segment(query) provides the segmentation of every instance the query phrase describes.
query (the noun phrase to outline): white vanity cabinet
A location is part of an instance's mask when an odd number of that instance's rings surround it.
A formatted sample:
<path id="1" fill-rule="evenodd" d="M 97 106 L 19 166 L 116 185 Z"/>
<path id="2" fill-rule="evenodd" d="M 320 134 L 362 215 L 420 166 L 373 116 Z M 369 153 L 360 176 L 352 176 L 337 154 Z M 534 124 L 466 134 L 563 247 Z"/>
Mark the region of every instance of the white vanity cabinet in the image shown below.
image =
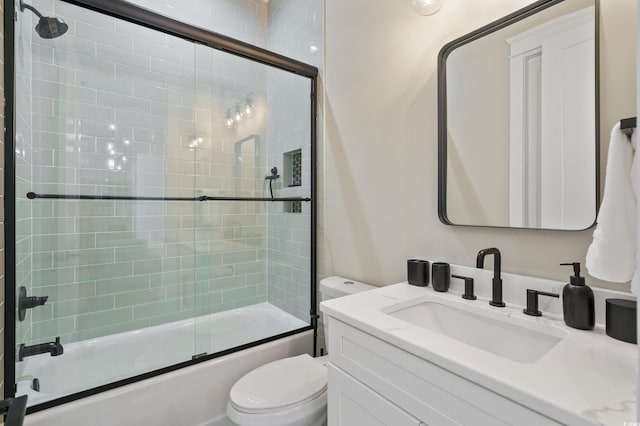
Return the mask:
<path id="1" fill-rule="evenodd" d="M 328 416 L 329 426 L 352 426 L 356 425 L 379 426 L 389 425 L 400 426 L 423 426 L 424 424 L 388 400 L 384 398 L 337 367 L 329 364 L 329 397 L 328 401 L 329 411 Z"/>
<path id="2" fill-rule="evenodd" d="M 330 426 L 372 425 L 409 426 L 427 425 L 431 426 L 452 425 L 530 425 L 540 426 L 561 424 L 442 368 L 433 363 L 426 361 L 332 317 L 330 321 L 330 348 L 328 417 Z"/>

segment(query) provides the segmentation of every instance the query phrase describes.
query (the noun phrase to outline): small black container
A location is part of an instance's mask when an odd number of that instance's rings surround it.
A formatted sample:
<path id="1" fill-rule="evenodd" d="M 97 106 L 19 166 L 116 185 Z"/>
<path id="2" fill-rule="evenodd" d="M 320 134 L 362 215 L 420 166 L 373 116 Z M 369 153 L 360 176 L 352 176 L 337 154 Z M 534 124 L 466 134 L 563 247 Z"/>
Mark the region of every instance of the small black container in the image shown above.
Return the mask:
<path id="1" fill-rule="evenodd" d="M 450 266 L 448 263 L 440 262 L 434 262 L 432 266 L 433 290 L 440 292 L 447 292 L 449 288 L 450 284 Z"/>
<path id="2" fill-rule="evenodd" d="M 425 260 L 417 259 L 409 259 L 407 262 L 407 275 L 408 283 L 412 285 L 421 286 L 427 286 L 429 283 L 429 262 Z"/>
<path id="3" fill-rule="evenodd" d="M 636 320 L 637 302 L 631 300 L 619 299 L 606 299 L 606 334 L 611 337 L 625 342 L 637 344 L 637 325 Z"/>

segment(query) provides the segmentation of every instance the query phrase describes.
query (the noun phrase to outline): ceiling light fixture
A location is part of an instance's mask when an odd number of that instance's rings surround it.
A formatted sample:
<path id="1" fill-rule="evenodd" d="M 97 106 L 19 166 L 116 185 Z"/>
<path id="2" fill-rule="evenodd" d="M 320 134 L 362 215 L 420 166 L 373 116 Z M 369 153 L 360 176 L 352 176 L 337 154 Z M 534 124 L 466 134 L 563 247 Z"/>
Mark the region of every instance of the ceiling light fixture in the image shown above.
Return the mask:
<path id="1" fill-rule="evenodd" d="M 432 15 L 438 12 L 445 0 L 410 0 L 410 4 L 417 13 L 424 16 Z"/>

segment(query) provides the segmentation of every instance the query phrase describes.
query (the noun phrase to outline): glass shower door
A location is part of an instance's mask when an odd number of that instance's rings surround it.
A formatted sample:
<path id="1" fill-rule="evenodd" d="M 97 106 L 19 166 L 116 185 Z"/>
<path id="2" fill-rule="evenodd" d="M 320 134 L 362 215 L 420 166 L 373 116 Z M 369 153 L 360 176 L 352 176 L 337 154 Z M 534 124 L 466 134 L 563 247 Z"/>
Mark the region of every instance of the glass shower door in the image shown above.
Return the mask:
<path id="1" fill-rule="evenodd" d="M 196 48 L 196 126 L 198 143 L 194 150 L 196 154 L 196 193 L 215 198 L 196 206 L 196 245 L 199 251 L 196 261 L 196 282 L 200 315 L 195 322 L 196 344 L 199 354 L 213 354 L 308 327 L 311 286 L 310 219 L 310 122 L 311 112 L 309 79 L 199 44 Z"/>
<path id="2" fill-rule="evenodd" d="M 16 314 L 16 373 L 19 395 L 28 394 L 30 406 L 187 361 L 196 353 L 193 330 L 197 299 L 194 295 L 196 247 L 194 220 L 195 214 L 195 94 L 194 43 L 66 3 L 38 2 L 42 14 L 64 18 L 70 30 L 55 39 L 43 39 L 34 30 L 36 17 L 27 10 L 18 13 L 16 45 L 17 115 L 16 148 L 16 290 L 23 287 L 25 296 L 48 296 L 46 304 Z M 38 344 L 52 342 L 46 353 Z"/>

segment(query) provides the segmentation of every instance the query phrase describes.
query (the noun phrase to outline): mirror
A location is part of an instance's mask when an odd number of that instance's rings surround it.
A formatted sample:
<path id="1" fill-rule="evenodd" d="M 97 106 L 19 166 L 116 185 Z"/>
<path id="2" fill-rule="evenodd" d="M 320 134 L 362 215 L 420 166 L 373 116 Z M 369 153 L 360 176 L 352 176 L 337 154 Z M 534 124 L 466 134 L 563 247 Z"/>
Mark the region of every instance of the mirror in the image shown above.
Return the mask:
<path id="1" fill-rule="evenodd" d="M 449 43 L 441 50 L 439 60 L 439 217 L 445 224 L 520 228 L 578 230 L 589 228 L 595 223 L 598 195 L 598 145 L 597 126 L 596 9 L 595 0 L 547 0 L 537 2 L 513 14 Z"/>

